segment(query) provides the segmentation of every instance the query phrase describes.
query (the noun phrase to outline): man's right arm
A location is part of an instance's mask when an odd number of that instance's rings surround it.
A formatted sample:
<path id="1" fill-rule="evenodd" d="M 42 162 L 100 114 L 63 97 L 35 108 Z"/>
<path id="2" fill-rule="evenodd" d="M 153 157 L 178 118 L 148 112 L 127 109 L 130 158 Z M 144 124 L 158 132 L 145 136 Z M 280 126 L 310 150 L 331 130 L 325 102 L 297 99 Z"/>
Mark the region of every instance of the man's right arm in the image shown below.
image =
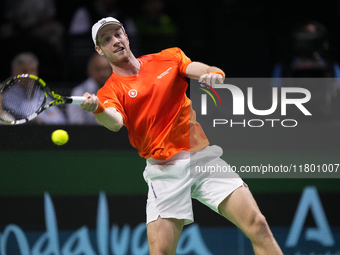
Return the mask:
<path id="1" fill-rule="evenodd" d="M 113 107 L 108 107 L 101 113 L 94 114 L 98 123 L 104 126 L 110 130 L 116 132 L 120 130 L 120 129 L 123 125 L 123 118 L 121 114 Z"/>
<path id="2" fill-rule="evenodd" d="M 113 107 L 110 107 L 106 108 L 101 104 L 99 102 L 98 97 L 94 95 L 90 95 L 89 93 L 85 93 L 83 97 L 88 97 L 87 98 L 84 103 L 80 105 L 81 108 L 86 111 L 90 112 L 94 112 L 97 122 L 112 131 L 116 132 L 120 130 L 120 129 L 123 125 L 123 118 L 121 114 Z"/>

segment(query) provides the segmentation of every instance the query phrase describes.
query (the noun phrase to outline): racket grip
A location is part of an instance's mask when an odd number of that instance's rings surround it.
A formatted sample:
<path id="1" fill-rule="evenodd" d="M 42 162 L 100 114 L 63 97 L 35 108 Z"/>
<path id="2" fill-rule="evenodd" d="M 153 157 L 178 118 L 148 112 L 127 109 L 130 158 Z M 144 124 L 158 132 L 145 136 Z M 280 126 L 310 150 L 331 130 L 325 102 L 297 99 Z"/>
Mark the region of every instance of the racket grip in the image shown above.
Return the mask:
<path id="1" fill-rule="evenodd" d="M 79 105 L 80 105 L 88 98 L 81 96 L 72 96 L 67 99 L 70 100 L 70 104 Z"/>

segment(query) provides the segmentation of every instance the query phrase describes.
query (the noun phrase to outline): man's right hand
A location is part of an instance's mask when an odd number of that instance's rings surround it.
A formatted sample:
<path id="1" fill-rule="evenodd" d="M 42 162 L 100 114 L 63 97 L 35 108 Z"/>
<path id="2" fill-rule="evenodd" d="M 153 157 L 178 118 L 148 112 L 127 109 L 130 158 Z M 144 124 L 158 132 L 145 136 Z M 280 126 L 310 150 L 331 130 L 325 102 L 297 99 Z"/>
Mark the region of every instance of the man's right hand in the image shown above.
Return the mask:
<path id="1" fill-rule="evenodd" d="M 98 107 L 99 100 L 97 96 L 93 94 L 92 95 L 87 92 L 82 95 L 87 98 L 84 102 L 84 103 L 80 105 L 81 108 L 86 111 L 91 112 L 95 112 Z"/>

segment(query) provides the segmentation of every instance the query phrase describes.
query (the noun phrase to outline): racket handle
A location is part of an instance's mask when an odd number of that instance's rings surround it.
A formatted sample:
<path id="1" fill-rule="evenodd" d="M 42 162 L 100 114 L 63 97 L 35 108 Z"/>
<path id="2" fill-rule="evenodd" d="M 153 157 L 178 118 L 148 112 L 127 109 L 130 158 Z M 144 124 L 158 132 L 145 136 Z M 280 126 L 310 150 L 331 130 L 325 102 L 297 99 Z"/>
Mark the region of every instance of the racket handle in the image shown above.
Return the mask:
<path id="1" fill-rule="evenodd" d="M 71 104 L 77 105 L 81 105 L 87 98 L 82 96 L 70 96 L 72 97 L 68 97 L 66 100 L 66 103 Z"/>

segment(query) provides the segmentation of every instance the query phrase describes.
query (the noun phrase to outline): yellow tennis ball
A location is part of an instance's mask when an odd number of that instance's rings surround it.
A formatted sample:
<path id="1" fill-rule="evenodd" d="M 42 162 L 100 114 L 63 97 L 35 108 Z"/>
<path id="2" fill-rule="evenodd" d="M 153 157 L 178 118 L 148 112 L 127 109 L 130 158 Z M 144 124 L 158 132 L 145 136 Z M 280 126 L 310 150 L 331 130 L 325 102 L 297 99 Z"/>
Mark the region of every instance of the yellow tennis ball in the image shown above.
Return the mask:
<path id="1" fill-rule="evenodd" d="M 51 138 L 53 142 L 57 145 L 63 145 L 68 142 L 69 138 L 69 137 L 68 133 L 64 130 L 58 129 L 60 130 L 56 130 L 52 133 L 52 137 Z"/>

